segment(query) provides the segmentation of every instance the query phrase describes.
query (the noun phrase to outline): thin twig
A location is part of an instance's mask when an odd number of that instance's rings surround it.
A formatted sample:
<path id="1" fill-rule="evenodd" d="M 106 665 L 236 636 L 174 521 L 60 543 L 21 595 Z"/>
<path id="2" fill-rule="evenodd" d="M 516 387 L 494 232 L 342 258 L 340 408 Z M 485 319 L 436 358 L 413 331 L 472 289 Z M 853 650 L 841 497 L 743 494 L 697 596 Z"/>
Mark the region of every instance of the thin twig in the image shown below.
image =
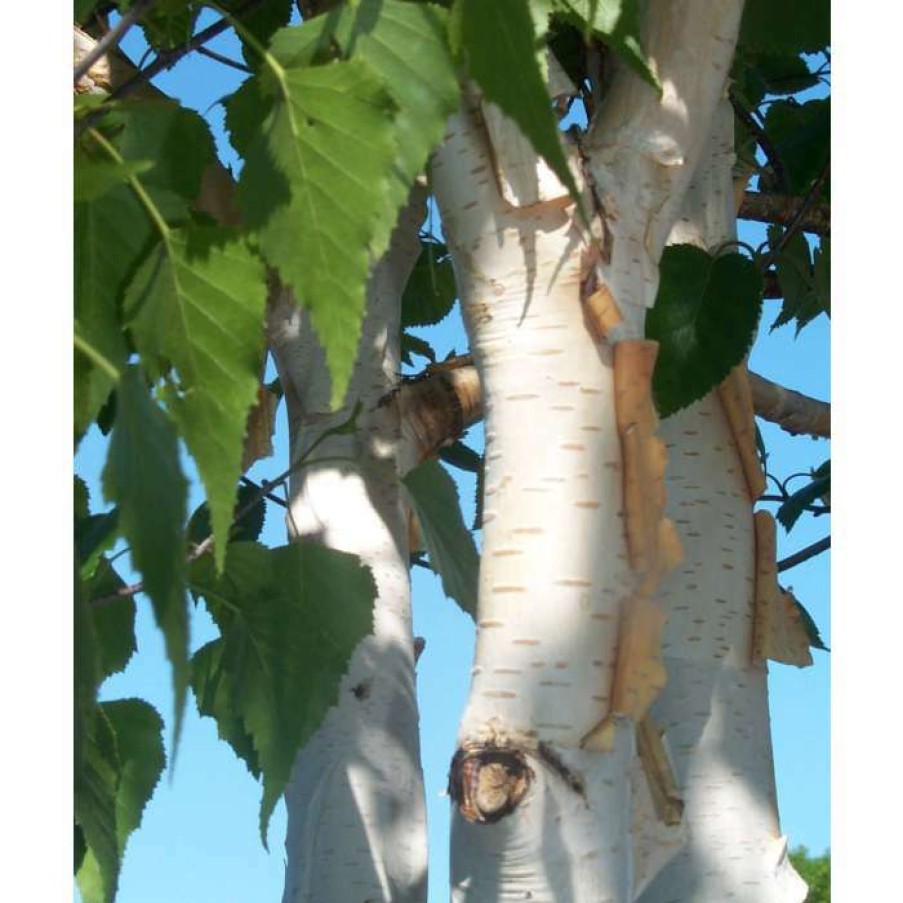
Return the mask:
<path id="1" fill-rule="evenodd" d="M 758 497 L 757 502 L 785 503 L 792 497 L 789 495 L 765 494 Z M 814 515 L 831 514 L 831 509 L 829 505 L 809 505 L 803 507 L 801 510 Z"/>
<path id="2" fill-rule="evenodd" d="M 287 502 L 283 499 L 268 491 L 261 496 L 282 507 L 287 507 Z M 265 484 L 258 484 L 252 480 L 242 475 L 241 482 L 245 485 L 256 489 L 259 491 L 265 489 Z M 268 483 L 267 485 L 272 485 Z"/>
<path id="3" fill-rule="evenodd" d="M 831 544 L 831 537 L 827 536 L 805 548 L 777 562 L 777 571 L 780 572 L 789 569 L 814 557 L 830 548 Z"/>
<path id="4" fill-rule="evenodd" d="M 76 128 L 76 138 L 85 130 L 93 126 L 113 108 L 113 102 L 128 96 L 159 73 L 172 67 L 189 53 L 199 48 L 232 26 L 232 20 L 260 5 L 264 0 L 248 0 L 229 17 L 224 17 L 207 28 L 198 33 L 182 46 L 161 52 L 151 64 L 138 72 L 114 91 L 109 96 L 94 112 L 80 120 Z"/>
<path id="5" fill-rule="evenodd" d="M 729 99 L 736 114 L 756 140 L 764 153 L 783 191 L 789 193 L 789 182 L 784 168 L 776 149 L 765 131 L 748 110 L 743 105 L 734 90 L 729 90 Z"/>
<path id="6" fill-rule="evenodd" d="M 237 61 L 211 50 L 205 46 L 196 47 L 198 53 L 222 64 L 226 65 L 244 73 L 253 74 L 253 70 L 249 67 Z"/>
<path id="7" fill-rule="evenodd" d="M 771 249 L 761 263 L 761 269 L 766 272 L 776 261 L 778 257 L 794 234 L 798 231 L 808 211 L 821 194 L 830 171 L 830 162 L 827 162 L 811 186 L 795 215 L 786 228 L 778 243 Z"/>
<path id="8" fill-rule="evenodd" d="M 98 60 L 119 44 L 125 34 L 158 0 L 137 0 L 134 4 L 122 17 L 114 28 L 108 31 L 104 35 L 95 45 L 74 67 L 74 83 L 77 84 L 89 71 Z"/>

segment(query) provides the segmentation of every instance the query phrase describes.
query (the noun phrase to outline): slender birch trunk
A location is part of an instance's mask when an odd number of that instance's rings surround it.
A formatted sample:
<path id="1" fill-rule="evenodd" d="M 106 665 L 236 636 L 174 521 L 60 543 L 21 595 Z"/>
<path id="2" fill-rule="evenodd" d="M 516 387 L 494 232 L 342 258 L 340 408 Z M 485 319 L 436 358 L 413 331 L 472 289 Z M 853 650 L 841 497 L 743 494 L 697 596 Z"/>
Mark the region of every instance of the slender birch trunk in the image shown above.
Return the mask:
<path id="1" fill-rule="evenodd" d="M 664 421 L 659 432 L 669 448 L 668 509 L 678 528 L 685 553 L 683 565 L 664 580 L 659 598 L 669 614 L 662 646 L 669 682 L 652 708 L 652 718 L 668 739 L 684 799 L 689 841 L 640 898 L 642 903 L 720 903 L 728 899 L 741 903 L 801 903 L 807 889 L 787 858 L 787 838 L 780 836 L 774 776 L 765 661 L 756 654 L 756 629 L 762 622 L 756 603 L 777 587 L 767 564 L 758 558 L 770 552 L 759 543 L 751 506 L 765 484 L 753 448 L 752 410 L 744 412 L 745 424 L 721 400 L 746 378 L 745 365 L 733 373 L 726 387 Z M 721 102 L 710 144 L 686 196 L 683 215 L 672 231 L 671 241 L 713 249 L 736 236 L 732 191 L 733 116 L 728 102 Z"/>
<path id="2" fill-rule="evenodd" d="M 356 554 L 371 568 L 377 587 L 373 632 L 355 649 L 340 688 L 338 702 L 297 758 L 285 796 L 288 814 L 286 883 L 283 903 L 378 901 L 397 903 L 425 903 L 427 864 L 426 820 L 419 746 L 406 524 L 399 493 L 396 465 L 399 425 L 396 408 L 377 404 L 398 377 L 399 298 L 419 252 L 418 229 L 422 204 L 413 204 L 403 212 L 389 251 L 371 273 L 359 354 L 342 410 L 329 411 L 330 383 L 324 355 L 305 314 L 285 295 L 269 313 L 269 339 L 286 395 L 293 462 L 329 429 L 346 421 L 357 402 L 362 405 L 355 433 L 331 436 L 321 443 L 292 479 L 288 520 L 290 533 L 300 541 L 313 541 Z"/>
<path id="3" fill-rule="evenodd" d="M 588 202 L 599 216 L 599 233 L 585 231 L 565 191 L 551 191 L 536 160 L 526 166 L 522 137 L 500 128 L 498 117 L 476 99 L 452 122 L 433 166 L 434 185 L 454 263 L 471 346 L 485 394 L 486 472 L 477 643 L 469 701 L 461 722 L 449 785 L 455 805 L 452 830 L 452 894 L 454 901 L 628 901 L 635 893 L 631 830 L 636 725 L 665 681 L 658 646 L 664 614 L 651 598 L 660 577 L 678 558 L 673 525 L 662 518 L 664 457 L 655 432 L 650 390 L 655 344 L 643 341 L 644 312 L 656 295 L 658 258 L 701 150 L 732 58 L 742 3 L 689 1 L 648 6 L 645 46 L 665 90 L 661 99 L 630 72 L 619 71 L 582 151 Z"/>

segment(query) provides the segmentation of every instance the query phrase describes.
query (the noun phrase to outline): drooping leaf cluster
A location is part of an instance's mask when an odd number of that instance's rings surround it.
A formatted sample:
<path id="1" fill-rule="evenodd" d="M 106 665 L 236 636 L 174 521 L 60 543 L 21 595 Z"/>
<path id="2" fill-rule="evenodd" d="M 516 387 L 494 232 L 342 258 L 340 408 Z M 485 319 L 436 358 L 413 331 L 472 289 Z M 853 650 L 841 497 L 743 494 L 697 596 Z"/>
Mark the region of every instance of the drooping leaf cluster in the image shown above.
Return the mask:
<path id="1" fill-rule="evenodd" d="M 175 61 L 218 14 L 238 39 L 247 78 L 223 100 L 228 138 L 242 162 L 235 180 L 222 168 L 207 120 L 150 87 L 114 95 L 75 95 L 74 435 L 76 446 L 95 425 L 108 438 L 100 499 L 89 500 L 84 482 L 75 484 L 74 540 L 76 872 L 86 903 L 114 899 L 124 849 L 165 766 L 163 723 L 144 700 L 101 700 L 104 680 L 124 669 L 135 651 L 135 604 L 150 604 L 172 666 L 176 741 L 188 692 L 263 786 L 262 834 L 297 752 L 334 699 L 350 653 L 370 628 L 373 581 L 355 558 L 325 549 L 263 546 L 258 542 L 265 514 L 264 490 L 239 483 L 247 458 L 246 435 L 265 369 L 265 300 L 272 285 L 288 286 L 307 311 L 328 359 L 333 407 L 343 407 L 360 334 L 369 271 L 388 246 L 400 209 L 421 177 L 468 80 L 518 126 L 575 195 L 547 85 L 547 48 L 555 54 L 591 115 L 612 65 L 627 65 L 655 91 L 661 89 L 641 43 L 641 4 L 633 0 L 455 0 L 443 3 L 364 0 L 302 6 L 329 12 L 292 25 L 293 0 L 163 0 L 140 10 L 136 25 L 155 60 Z M 654 387 L 662 414 L 679 409 L 712 388 L 747 351 L 761 310 L 763 276 L 779 283 L 784 303 L 775 325 L 795 321 L 799 329 L 828 308 L 829 243 L 806 230 L 803 216 L 774 225 L 756 256 L 675 247 L 665 252 L 659 300 L 648 322 L 662 349 Z M 748 0 L 733 78 L 743 165 L 757 191 L 788 196 L 810 209 L 828 199 L 827 4 Z M 478 555 L 448 474 L 433 460 L 404 481 L 430 557 L 448 595 L 473 614 Z M 454 306 L 457 291 L 448 251 L 437 235 L 423 232 L 422 251 L 401 301 L 402 355 L 436 356 L 428 341 L 410 330 L 439 323 Z M 95 35 L 110 14 L 137 9 L 137 0 L 75 0 L 74 20 Z M 190 655 L 190 600 L 203 600 L 221 635 Z M 481 456 L 459 442 L 443 450 L 444 462 L 482 476 Z M 207 501 L 189 517 L 185 453 L 197 468 Z M 801 490 L 787 500 L 782 521 L 789 527 L 815 491 Z M 211 202 L 210 185 L 233 182 L 226 204 Z M 125 77 L 133 79 L 136 66 L 120 57 Z"/>

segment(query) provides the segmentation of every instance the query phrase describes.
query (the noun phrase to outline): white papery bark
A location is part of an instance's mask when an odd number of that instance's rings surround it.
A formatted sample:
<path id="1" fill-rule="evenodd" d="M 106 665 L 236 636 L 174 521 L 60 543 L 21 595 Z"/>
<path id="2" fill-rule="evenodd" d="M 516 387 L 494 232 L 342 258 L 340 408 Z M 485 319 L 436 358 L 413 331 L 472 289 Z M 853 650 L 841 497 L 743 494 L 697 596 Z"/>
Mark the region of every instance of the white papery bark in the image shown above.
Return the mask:
<path id="1" fill-rule="evenodd" d="M 572 207 L 554 206 L 528 214 L 507 209 L 499 193 L 484 132 L 470 112 L 454 117 L 432 172 L 485 400 L 487 464 L 476 659 L 469 702 L 459 730 L 459 747 L 496 745 L 527 753 L 535 778 L 525 799 L 496 824 L 471 824 L 455 812 L 452 842 L 452 898 L 459 901 L 624 899 L 630 883 L 629 856 L 625 856 L 629 799 L 627 773 L 632 752 L 632 733 L 623 730 L 615 754 L 589 754 L 578 749 L 582 736 L 605 715 L 617 637 L 617 604 L 633 587 L 620 520 L 620 448 L 614 420 L 611 348 L 597 346 L 585 326 L 580 302 L 581 260 L 588 248 Z M 579 792 L 538 753 L 541 743 L 579 777 L 584 791 Z"/>
<path id="2" fill-rule="evenodd" d="M 653 305 L 658 287 L 658 262 L 710 130 L 711 117 L 730 69 L 744 0 L 654 0 L 646 5 L 642 31 L 642 45 L 663 88 L 663 96 L 658 100 L 647 84 L 629 72 L 615 78 L 591 127 L 587 145 L 589 167 L 606 214 L 605 221 L 610 258 L 599 263 L 601 281 L 612 288 L 624 318 L 624 337 L 643 337 L 645 310 Z"/>
<path id="3" fill-rule="evenodd" d="M 779 829 L 768 707 L 766 663 L 753 658 L 756 558 L 751 499 L 734 436 L 716 392 L 706 398 L 663 422 L 659 433 L 669 446 L 668 509 L 678 527 L 685 552 L 685 563 L 664 581 L 660 596 L 669 614 L 663 646 L 669 679 L 662 696 L 653 704 L 652 717 L 667 733 L 684 797 L 689 841 L 640 898 L 641 903 L 801 903 L 807 889 L 786 857 L 787 843 Z M 713 249 L 736 236 L 731 174 L 733 162 L 733 116 L 727 100 L 721 102 L 708 149 L 687 193 L 683 213 L 669 240 Z"/>
<path id="4" fill-rule="evenodd" d="M 658 257 L 710 128 L 711 116 L 730 64 L 742 3 L 690 1 L 647 5 L 646 46 L 666 91 L 662 101 L 630 72 L 619 73 L 589 138 L 589 164 L 607 230 L 597 237 L 586 233 L 567 197 L 552 191 L 534 160 L 534 184 L 525 183 L 523 140 L 508 152 L 495 117 L 470 109 L 453 120 L 432 172 L 475 359 L 486 396 L 486 484 L 475 668 L 453 769 L 452 897 L 459 903 L 492 903 L 499 900 L 625 902 L 633 897 L 635 878 L 631 850 L 631 769 L 635 758 L 633 722 L 616 718 L 608 751 L 590 749 L 585 738 L 610 713 L 623 606 L 636 594 L 641 577 L 631 569 L 624 529 L 622 449 L 616 423 L 612 341 L 642 337 L 645 309 L 655 296 Z M 585 324 L 583 307 L 588 277 L 611 293 L 625 321 L 605 341 L 597 342 Z M 643 862 L 657 862 L 654 849 Z"/>
<path id="5" fill-rule="evenodd" d="M 399 298 L 419 252 L 420 204 L 404 210 L 389 251 L 371 273 L 358 358 L 342 410 L 329 411 L 330 385 L 324 355 L 306 317 L 286 295 L 271 309 L 268 324 L 270 344 L 284 388 L 290 423 L 293 462 L 329 428 L 345 421 L 358 400 L 363 405 L 355 434 L 327 438 L 292 479 L 288 529 L 295 537 L 357 554 L 370 568 L 377 584 L 373 632 L 355 649 L 339 691 L 339 701 L 298 756 L 285 796 L 288 814 L 287 867 L 284 903 L 376 903 L 423 903 L 426 899 L 426 820 L 419 746 L 406 524 L 399 496 L 396 463 L 399 427 L 395 408 L 377 404 L 396 380 L 398 370 Z"/>

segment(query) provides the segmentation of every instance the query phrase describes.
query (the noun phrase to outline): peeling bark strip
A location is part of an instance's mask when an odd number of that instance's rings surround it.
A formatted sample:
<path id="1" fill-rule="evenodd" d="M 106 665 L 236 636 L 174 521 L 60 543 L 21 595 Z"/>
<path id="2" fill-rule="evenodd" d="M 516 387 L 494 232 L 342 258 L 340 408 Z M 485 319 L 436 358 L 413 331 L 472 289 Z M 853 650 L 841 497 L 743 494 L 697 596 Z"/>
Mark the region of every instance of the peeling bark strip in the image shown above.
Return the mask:
<path id="1" fill-rule="evenodd" d="M 756 449 L 753 398 L 745 360 L 733 369 L 717 390 L 733 434 L 746 482 L 750 499 L 753 503 L 764 493 L 766 486 L 766 478 Z"/>
<path id="2" fill-rule="evenodd" d="M 665 486 L 664 482 L 667 454 L 664 444 L 656 435 L 658 420 L 652 400 L 651 383 L 659 343 L 650 340 L 617 342 L 614 352 L 614 375 L 617 424 L 622 446 L 624 473 L 624 502 L 631 567 L 640 575 L 657 574 L 673 565 L 675 555 L 679 556 L 679 542 L 671 527 L 661 525 L 665 504 Z M 661 536 L 665 541 L 664 548 L 660 543 Z"/>
<path id="3" fill-rule="evenodd" d="M 597 341 L 602 341 L 615 329 L 622 324 L 623 319 L 614 297 L 608 287 L 603 284 L 590 294 L 584 301 L 586 322 L 591 333 Z"/>
<path id="4" fill-rule="evenodd" d="M 809 638 L 799 610 L 795 604 L 792 594 L 781 589 L 777 580 L 776 549 L 776 526 L 774 518 L 769 512 L 759 511 L 754 516 L 756 543 L 756 602 L 752 651 L 754 659 L 769 659 L 800 667 L 812 665 L 813 661 L 809 648 Z"/>
<path id="5" fill-rule="evenodd" d="M 637 725 L 637 751 L 643 766 L 653 804 L 659 819 L 666 825 L 677 825 L 681 823 L 685 806 L 670 755 L 663 740 L 663 732 L 657 728 L 652 718 L 647 715 Z"/>

